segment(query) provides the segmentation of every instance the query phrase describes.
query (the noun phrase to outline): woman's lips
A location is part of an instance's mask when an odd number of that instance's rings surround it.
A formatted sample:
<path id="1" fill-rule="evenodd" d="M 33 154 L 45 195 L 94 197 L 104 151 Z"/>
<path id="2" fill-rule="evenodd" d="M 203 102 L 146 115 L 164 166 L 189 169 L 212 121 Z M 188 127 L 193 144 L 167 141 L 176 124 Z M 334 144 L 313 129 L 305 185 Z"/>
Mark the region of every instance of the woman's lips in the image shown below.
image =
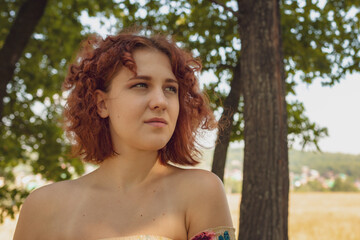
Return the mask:
<path id="1" fill-rule="evenodd" d="M 156 117 L 154 118 L 152 118 L 145 121 L 145 123 L 151 125 L 151 126 L 159 128 L 164 127 L 167 125 L 167 121 L 165 119 Z"/>
<path id="2" fill-rule="evenodd" d="M 159 127 L 157 128 L 165 127 L 167 124 L 163 122 L 146 122 L 146 124 L 148 124 L 154 127 Z"/>

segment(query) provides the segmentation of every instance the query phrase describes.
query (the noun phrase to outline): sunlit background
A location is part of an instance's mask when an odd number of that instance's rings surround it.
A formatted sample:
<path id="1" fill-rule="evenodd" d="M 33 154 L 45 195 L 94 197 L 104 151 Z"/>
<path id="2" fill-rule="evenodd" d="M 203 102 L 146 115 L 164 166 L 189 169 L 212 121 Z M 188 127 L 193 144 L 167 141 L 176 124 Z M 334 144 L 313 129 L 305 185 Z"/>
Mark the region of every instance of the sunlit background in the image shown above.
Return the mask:
<path id="1" fill-rule="evenodd" d="M 289 152 L 290 164 L 290 181 L 291 182 L 289 228 L 290 239 L 300 240 L 305 239 L 360 239 L 360 192 L 360 178 L 350 179 L 346 170 L 335 175 L 333 168 L 346 169 L 346 164 L 360 163 L 360 73 L 346 74 L 344 79 L 332 86 L 321 86 L 322 79 L 315 79 L 313 83 L 307 84 L 299 80 L 295 88 L 296 96 L 288 95 L 287 100 L 298 100 L 304 104 L 305 112 L 309 119 L 322 127 L 328 128 L 329 137 L 320 138 L 319 145 L 320 149 L 323 153 L 318 152 L 314 146 L 307 146 L 303 149 L 299 139 L 295 139 Z M 243 142 L 235 142 L 230 144 L 225 175 L 225 185 L 234 225 L 238 232 L 239 218 L 239 207 L 242 180 Z M 118 30 L 115 26 L 116 21 L 114 17 L 106 18 L 101 16 L 91 17 L 84 11 L 80 17 L 82 24 L 88 26 L 88 30 L 83 32 L 95 32 L 104 37 L 108 34 L 115 34 Z M 25 166 L 21 166 L 14 169 L 17 183 L 27 189 L 33 189 L 48 183 L 40 174 L 32 175 L 31 169 Z M 199 167 L 210 170 L 211 166 L 212 153 L 216 138 L 216 131 L 209 133 L 205 133 L 199 142 L 209 149 L 204 149 L 203 162 Z M 15 228 L 16 220 L 7 219 L 0 227 L 0 239 L 11 239 Z M 210 70 L 200 75 L 200 83 L 204 85 L 219 80 Z M 44 109 L 43 105 L 39 103 L 32 107 L 35 112 L 41 115 Z M 223 84 L 219 86 L 225 91 L 229 91 L 228 84 Z M 95 167 L 88 164 L 86 172 L 92 171 Z M 62 100 L 58 93 L 54 98 L 56 102 Z M 42 93 L 40 89 L 37 93 L 40 97 Z M 161 11 L 168 11 L 165 6 Z M 3 180 L 0 176 L 0 187 Z M 348 186 L 350 192 L 345 192 Z M 320 5 L 326 2 L 320 1 Z M 139 15 L 144 14 L 140 10 Z M 45 105 L 51 103 L 45 101 Z M 328 165 L 322 163 L 328 161 Z"/>

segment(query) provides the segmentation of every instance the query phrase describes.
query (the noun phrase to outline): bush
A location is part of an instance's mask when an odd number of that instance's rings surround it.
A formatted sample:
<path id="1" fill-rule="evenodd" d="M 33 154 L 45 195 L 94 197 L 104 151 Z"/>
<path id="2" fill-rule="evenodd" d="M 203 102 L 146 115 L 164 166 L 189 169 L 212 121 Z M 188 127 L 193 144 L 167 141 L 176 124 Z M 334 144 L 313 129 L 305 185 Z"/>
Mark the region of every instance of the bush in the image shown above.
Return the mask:
<path id="1" fill-rule="evenodd" d="M 338 192 L 357 192 L 359 191 L 351 180 L 347 178 L 345 179 L 340 178 L 336 178 L 333 187 L 332 186 L 331 191 Z"/>
<path id="2" fill-rule="evenodd" d="M 294 191 L 299 192 L 322 192 L 329 191 L 324 187 L 323 187 L 321 183 L 317 180 L 312 180 L 314 181 L 310 181 L 306 183 L 308 184 L 302 185 L 300 187 L 296 187 L 295 186 Z"/>
<path id="3" fill-rule="evenodd" d="M 227 193 L 241 193 L 242 189 L 242 181 L 240 181 L 230 178 L 226 178 L 224 182 L 225 189 Z"/>

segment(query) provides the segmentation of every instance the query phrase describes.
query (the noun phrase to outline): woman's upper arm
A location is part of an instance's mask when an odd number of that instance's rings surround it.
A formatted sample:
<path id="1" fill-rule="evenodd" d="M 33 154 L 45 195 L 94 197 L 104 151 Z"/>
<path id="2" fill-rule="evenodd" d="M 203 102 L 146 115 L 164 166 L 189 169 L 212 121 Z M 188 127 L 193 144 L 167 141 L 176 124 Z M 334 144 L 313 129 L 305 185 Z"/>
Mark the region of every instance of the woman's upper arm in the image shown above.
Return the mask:
<path id="1" fill-rule="evenodd" d="M 211 172 L 200 170 L 195 170 L 194 174 L 191 178 L 191 187 L 187 190 L 189 195 L 189 203 L 186 215 L 186 219 L 188 230 L 188 238 L 192 237 L 197 234 L 206 229 L 222 226 L 233 227 L 231 216 L 227 200 L 222 181 L 217 176 Z"/>

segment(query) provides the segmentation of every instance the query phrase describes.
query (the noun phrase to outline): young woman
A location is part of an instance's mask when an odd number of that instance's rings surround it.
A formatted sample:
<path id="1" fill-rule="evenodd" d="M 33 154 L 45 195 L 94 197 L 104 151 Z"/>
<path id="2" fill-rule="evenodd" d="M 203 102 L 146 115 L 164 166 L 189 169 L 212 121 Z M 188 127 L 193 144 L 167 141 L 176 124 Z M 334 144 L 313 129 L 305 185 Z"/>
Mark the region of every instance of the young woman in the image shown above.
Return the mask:
<path id="1" fill-rule="evenodd" d="M 212 129 L 216 127 L 216 122 L 205 97 L 201 92 L 195 73 L 200 71 L 202 65 L 188 53 L 178 48 L 174 42 L 163 36 L 144 37 L 134 33 L 121 33 L 115 36 L 109 36 L 104 40 L 98 37 L 91 37 L 85 43 L 76 60 L 70 67 L 64 83 L 65 90 L 71 90 L 65 109 L 66 129 L 74 145 L 74 153 L 86 161 L 100 165 L 96 170 L 75 180 L 59 182 L 42 187 L 32 192 L 23 204 L 14 237 L 15 240 L 48 239 L 104 239 L 108 240 L 123 239 L 193 239 L 235 239 L 232 221 L 222 183 L 217 176 L 208 171 L 196 169 L 182 169 L 177 166 L 195 165 L 200 162 L 195 160 L 199 153 L 196 147 L 196 134 L 199 129 Z"/>

